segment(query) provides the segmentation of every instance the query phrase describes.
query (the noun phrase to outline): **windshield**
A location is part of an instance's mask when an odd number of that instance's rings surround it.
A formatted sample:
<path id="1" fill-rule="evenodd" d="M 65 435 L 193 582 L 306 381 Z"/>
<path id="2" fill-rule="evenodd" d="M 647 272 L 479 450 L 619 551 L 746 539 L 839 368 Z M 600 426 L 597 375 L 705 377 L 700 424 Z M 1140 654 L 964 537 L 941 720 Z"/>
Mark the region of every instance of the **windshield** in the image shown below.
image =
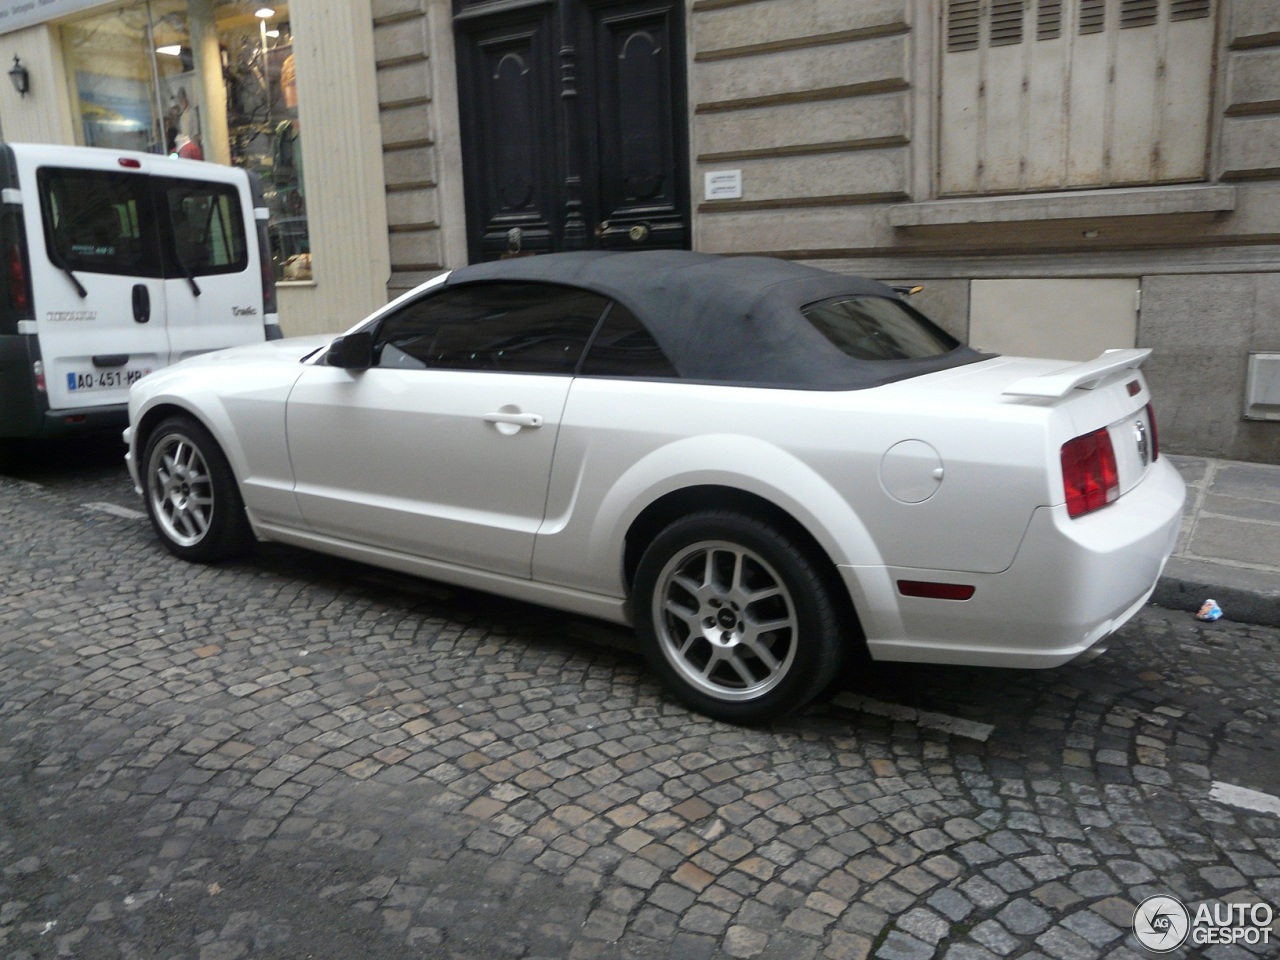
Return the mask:
<path id="1" fill-rule="evenodd" d="M 887 297 L 862 295 L 832 298 L 805 306 L 802 311 L 807 320 L 832 343 L 850 357 L 861 360 L 897 360 L 936 357 L 954 350 L 960 343 L 917 311 L 901 302 Z"/>

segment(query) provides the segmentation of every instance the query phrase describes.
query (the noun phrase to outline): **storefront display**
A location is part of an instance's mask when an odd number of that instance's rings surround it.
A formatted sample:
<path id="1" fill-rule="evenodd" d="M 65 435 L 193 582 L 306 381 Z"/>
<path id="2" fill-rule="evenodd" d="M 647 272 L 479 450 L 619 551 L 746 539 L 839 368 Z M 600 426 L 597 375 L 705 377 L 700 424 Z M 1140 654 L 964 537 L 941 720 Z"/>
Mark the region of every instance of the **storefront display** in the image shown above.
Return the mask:
<path id="1" fill-rule="evenodd" d="M 86 16 L 61 26 L 61 38 L 78 121 L 77 138 L 86 145 L 133 149 L 232 164 L 259 174 L 271 213 L 269 228 L 277 280 L 311 281 L 312 277 L 296 81 L 288 3 L 269 7 L 232 0 L 146 0 L 105 13 Z"/>

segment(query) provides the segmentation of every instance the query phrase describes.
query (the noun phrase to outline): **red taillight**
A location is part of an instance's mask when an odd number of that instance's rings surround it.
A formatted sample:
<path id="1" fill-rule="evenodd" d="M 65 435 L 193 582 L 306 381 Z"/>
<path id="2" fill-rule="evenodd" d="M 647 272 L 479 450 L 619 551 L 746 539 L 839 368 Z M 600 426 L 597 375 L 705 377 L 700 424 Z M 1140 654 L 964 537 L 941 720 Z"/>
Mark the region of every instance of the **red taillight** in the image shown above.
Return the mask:
<path id="1" fill-rule="evenodd" d="M 26 273 L 21 252 L 17 244 L 9 246 L 7 258 L 10 287 L 10 298 L 12 306 L 19 315 L 25 316 L 28 312 L 30 304 Z"/>
<path id="2" fill-rule="evenodd" d="M 1159 451 L 1158 433 L 1156 419 L 1152 405 L 1149 402 L 1146 406 L 1146 411 L 1150 435 L 1151 457 L 1151 461 L 1154 462 L 1158 459 Z"/>
<path id="3" fill-rule="evenodd" d="M 1069 516 L 1075 518 L 1103 507 L 1119 497 L 1119 484 L 1117 463 L 1109 432 L 1104 428 L 1076 438 L 1063 445 L 1061 455 L 1064 489 Z"/>

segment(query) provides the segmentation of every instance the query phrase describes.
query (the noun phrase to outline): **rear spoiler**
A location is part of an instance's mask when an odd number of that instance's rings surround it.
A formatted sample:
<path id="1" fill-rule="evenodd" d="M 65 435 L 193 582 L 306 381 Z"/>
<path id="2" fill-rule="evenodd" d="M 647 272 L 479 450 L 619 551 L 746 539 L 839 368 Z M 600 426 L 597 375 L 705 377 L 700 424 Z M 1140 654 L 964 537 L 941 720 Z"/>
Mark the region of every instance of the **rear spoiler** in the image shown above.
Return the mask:
<path id="1" fill-rule="evenodd" d="M 1137 369 L 1152 353 L 1151 348 L 1141 349 L 1109 349 L 1093 360 L 1076 364 L 1054 373 L 1025 378 L 1014 383 L 1003 391 L 1004 396 L 1013 396 L 1047 398 L 1061 398 L 1075 388 L 1092 389 L 1103 379 L 1113 373 L 1127 369 Z"/>

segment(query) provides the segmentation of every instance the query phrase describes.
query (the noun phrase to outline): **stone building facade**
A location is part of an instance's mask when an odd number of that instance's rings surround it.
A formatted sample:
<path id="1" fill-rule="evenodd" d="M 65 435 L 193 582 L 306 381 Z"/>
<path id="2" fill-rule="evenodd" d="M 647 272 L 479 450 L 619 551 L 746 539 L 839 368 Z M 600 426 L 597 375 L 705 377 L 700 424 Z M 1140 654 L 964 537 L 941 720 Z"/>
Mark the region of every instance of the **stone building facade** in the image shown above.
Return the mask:
<path id="1" fill-rule="evenodd" d="M 843 271 L 923 284 L 922 308 L 978 347 L 1084 358 L 1108 347 L 1152 347 L 1146 369 L 1156 389 L 1162 441 L 1170 451 L 1280 462 L 1280 409 L 1261 378 L 1278 376 L 1266 355 L 1280 353 L 1280 5 L 1266 0 L 690 0 L 685 15 L 692 247 L 709 252 L 779 255 Z M 446 0 L 372 0 L 394 293 L 467 256 L 453 20 L 457 5 Z M 741 197 L 707 198 L 707 174 L 737 176 Z M 1251 363 L 1255 394 L 1272 402 L 1246 407 Z"/>
<path id="2" fill-rule="evenodd" d="M 776 255 L 898 282 L 922 283 L 921 308 L 978 348 L 1084 359 L 1110 347 L 1148 346 L 1162 443 L 1170 451 L 1280 463 L 1280 5 L 1273 0 L 307 0 L 292 15 L 315 273 L 310 286 L 282 296 L 282 321 L 290 333 L 341 329 L 364 310 L 447 268 L 496 253 L 504 235 L 522 252 L 580 246 L 622 248 L 671 243 L 713 253 Z M 45 128 L 58 113 L 3 91 L 0 120 L 5 135 Z M 646 163 L 666 167 L 647 181 L 652 202 L 621 211 L 607 194 Z M 8 35 L 39 62 L 58 53 L 37 29 Z M 657 76 L 629 57 L 628 26 L 667 73 Z M 614 69 L 641 95 L 605 96 Z M 522 219 L 481 206 L 526 203 L 533 212 Z M 631 135 L 643 122 L 675 128 L 669 137 Z M 498 102 L 481 89 L 492 83 L 526 98 Z M 77 142 L 69 121 L 41 137 Z"/>

